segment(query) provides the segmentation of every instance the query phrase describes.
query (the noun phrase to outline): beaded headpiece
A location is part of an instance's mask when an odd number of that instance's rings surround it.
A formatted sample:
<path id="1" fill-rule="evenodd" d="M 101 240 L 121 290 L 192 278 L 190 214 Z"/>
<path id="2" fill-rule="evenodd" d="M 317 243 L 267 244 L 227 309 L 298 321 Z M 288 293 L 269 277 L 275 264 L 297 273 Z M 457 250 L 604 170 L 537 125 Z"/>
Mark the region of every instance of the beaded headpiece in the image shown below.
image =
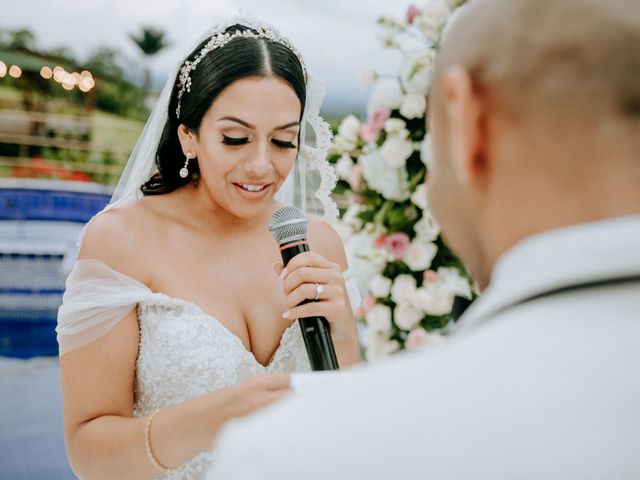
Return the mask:
<path id="1" fill-rule="evenodd" d="M 181 100 L 185 93 L 190 91 L 192 81 L 191 74 L 206 55 L 212 51 L 223 47 L 236 38 L 250 38 L 265 39 L 279 43 L 287 48 L 295 54 L 301 64 L 306 81 L 307 77 L 305 65 L 299 52 L 293 47 L 289 41 L 274 29 L 262 23 L 245 20 L 238 24 L 248 28 L 247 30 L 241 30 L 239 29 L 234 32 L 226 31 L 235 24 L 227 24 L 221 27 L 216 28 L 211 35 L 209 40 L 198 53 L 194 59 L 185 61 L 179 72 L 177 86 L 179 89 L 177 95 L 177 100 L 176 117 L 180 119 L 181 104 Z"/>

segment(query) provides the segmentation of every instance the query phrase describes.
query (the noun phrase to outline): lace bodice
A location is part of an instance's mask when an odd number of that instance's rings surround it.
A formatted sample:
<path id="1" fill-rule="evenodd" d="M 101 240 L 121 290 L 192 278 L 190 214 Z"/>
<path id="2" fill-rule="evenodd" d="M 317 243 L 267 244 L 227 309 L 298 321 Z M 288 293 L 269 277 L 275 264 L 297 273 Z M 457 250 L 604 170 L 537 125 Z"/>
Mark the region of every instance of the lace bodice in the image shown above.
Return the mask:
<path id="1" fill-rule="evenodd" d="M 96 260 L 80 260 L 68 281 L 63 305 L 60 309 L 58 331 L 59 338 L 66 335 L 67 341 L 61 343 L 61 352 L 65 352 L 65 342 L 76 346 L 92 340 L 107 332 L 137 304 L 140 333 L 140 340 L 136 371 L 134 416 L 146 416 L 158 408 L 172 406 L 206 393 L 232 385 L 254 374 L 269 372 L 303 372 L 311 370 L 298 323 L 294 322 L 283 334 L 279 345 L 268 365 L 263 366 L 235 335 L 216 319 L 205 313 L 195 304 L 152 291 L 135 280 L 111 269 L 105 264 Z M 199 479 L 204 477 L 212 458 L 211 452 L 203 452 L 173 473 L 160 477 L 167 479 Z M 345 271 L 345 281 L 353 309 L 360 305 L 357 287 L 349 273 Z M 86 330 L 86 321 L 94 324 Z"/>

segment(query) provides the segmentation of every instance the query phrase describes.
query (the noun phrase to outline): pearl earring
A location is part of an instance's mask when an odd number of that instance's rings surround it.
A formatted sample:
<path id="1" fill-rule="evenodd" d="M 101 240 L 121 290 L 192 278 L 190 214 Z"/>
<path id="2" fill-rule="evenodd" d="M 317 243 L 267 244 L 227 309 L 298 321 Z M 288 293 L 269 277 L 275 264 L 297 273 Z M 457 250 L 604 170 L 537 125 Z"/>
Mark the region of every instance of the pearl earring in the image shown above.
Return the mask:
<path id="1" fill-rule="evenodd" d="M 186 158 L 183 168 L 180 169 L 179 174 L 182 179 L 187 178 L 189 174 L 188 166 L 189 162 L 192 157 L 192 155 L 189 151 L 185 154 Z"/>

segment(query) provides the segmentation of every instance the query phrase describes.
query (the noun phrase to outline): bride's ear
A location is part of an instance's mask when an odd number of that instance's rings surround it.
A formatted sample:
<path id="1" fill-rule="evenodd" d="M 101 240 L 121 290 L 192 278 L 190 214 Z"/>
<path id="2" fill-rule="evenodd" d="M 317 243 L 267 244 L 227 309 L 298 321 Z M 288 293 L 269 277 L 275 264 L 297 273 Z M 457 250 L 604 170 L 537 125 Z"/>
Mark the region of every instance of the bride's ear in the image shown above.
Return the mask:
<path id="1" fill-rule="evenodd" d="M 186 155 L 187 152 L 197 155 L 196 137 L 192 131 L 187 127 L 181 123 L 178 128 L 178 136 L 181 146 L 183 153 Z"/>

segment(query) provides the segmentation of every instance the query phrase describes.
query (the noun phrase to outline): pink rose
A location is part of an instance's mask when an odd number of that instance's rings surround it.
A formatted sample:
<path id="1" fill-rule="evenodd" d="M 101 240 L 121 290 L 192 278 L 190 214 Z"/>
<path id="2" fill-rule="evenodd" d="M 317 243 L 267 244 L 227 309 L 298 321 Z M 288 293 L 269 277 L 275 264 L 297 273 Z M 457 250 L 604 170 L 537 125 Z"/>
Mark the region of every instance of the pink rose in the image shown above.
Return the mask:
<path id="1" fill-rule="evenodd" d="M 406 13 L 406 20 L 408 24 L 412 24 L 417 16 L 418 16 L 422 13 L 421 10 L 414 5 L 411 5 L 408 9 Z"/>
<path id="2" fill-rule="evenodd" d="M 372 142 L 376 140 L 379 134 L 383 130 L 386 120 L 390 119 L 391 110 L 385 107 L 381 107 L 372 114 L 368 121 L 362 124 L 360 131 L 360 135 L 363 140 L 367 142 Z"/>
<path id="3" fill-rule="evenodd" d="M 368 123 L 362 123 L 360 130 L 360 135 L 363 140 L 368 143 L 372 142 L 376 140 L 380 130 L 376 130 Z"/>
<path id="4" fill-rule="evenodd" d="M 373 113 L 372 117 L 368 121 L 374 129 L 375 128 L 378 132 L 384 128 L 385 122 L 389 119 L 391 114 L 391 110 L 385 107 L 381 107 Z"/>
<path id="5" fill-rule="evenodd" d="M 369 295 L 364 297 L 362 301 L 361 306 L 357 309 L 355 313 L 357 318 L 365 318 L 370 309 L 376 304 L 376 300 L 373 296 Z"/>
<path id="6" fill-rule="evenodd" d="M 438 274 L 433 270 L 428 270 L 424 272 L 423 277 L 424 283 L 433 283 L 437 281 L 438 279 Z"/>
<path id="7" fill-rule="evenodd" d="M 417 328 L 410 332 L 405 343 L 405 347 L 409 350 L 413 350 L 422 347 L 426 342 L 427 338 L 427 334 L 425 330 L 421 328 Z"/>
<path id="8" fill-rule="evenodd" d="M 349 182 L 350 188 L 354 191 L 360 190 L 362 183 L 362 165 L 357 164 L 352 167 L 349 178 Z"/>
<path id="9" fill-rule="evenodd" d="M 406 234 L 402 232 L 398 232 L 390 235 L 385 238 L 385 246 L 388 251 L 397 259 L 402 259 L 405 255 L 409 247 L 410 243 L 410 237 Z"/>
<path id="10" fill-rule="evenodd" d="M 385 236 L 383 235 L 379 235 L 379 236 L 375 238 L 374 243 L 375 247 L 379 249 L 384 248 L 386 244 Z"/>

